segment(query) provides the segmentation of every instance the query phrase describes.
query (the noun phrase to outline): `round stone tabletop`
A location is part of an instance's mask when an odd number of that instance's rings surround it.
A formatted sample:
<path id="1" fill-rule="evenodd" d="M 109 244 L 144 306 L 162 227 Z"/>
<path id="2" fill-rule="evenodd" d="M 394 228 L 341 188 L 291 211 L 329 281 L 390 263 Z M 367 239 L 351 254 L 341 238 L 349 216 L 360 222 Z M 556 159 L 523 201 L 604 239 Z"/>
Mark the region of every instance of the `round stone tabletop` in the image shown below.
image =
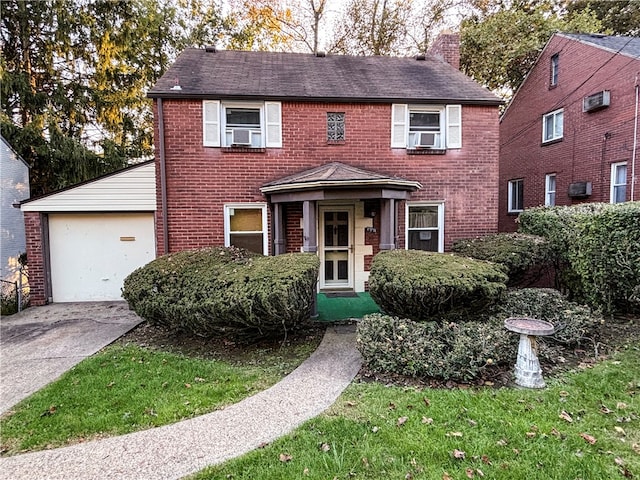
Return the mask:
<path id="1" fill-rule="evenodd" d="M 517 333 L 535 336 L 541 336 L 552 335 L 555 331 L 554 325 L 545 321 L 537 319 L 525 317 L 510 317 L 505 320 L 504 325 L 506 329 Z"/>

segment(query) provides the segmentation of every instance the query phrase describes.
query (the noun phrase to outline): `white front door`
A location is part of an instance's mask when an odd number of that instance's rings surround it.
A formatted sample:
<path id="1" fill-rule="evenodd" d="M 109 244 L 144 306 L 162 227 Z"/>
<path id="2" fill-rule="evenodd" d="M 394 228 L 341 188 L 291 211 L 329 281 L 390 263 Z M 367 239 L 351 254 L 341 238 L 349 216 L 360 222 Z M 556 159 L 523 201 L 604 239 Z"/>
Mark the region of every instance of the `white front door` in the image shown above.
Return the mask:
<path id="1" fill-rule="evenodd" d="M 320 258 L 321 262 L 320 283 L 320 289 L 343 288 L 353 288 L 353 207 L 345 206 L 326 206 L 320 208 L 319 222 Z"/>

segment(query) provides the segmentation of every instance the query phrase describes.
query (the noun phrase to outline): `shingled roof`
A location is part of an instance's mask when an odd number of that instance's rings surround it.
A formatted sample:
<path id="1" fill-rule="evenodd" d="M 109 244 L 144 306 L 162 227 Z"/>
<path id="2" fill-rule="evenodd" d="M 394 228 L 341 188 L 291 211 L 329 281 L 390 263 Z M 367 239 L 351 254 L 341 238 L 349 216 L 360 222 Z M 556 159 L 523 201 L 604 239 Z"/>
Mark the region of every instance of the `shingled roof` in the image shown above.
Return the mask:
<path id="1" fill-rule="evenodd" d="M 352 56 L 336 55 L 316 56 L 312 54 L 238 51 L 216 51 L 190 48 L 181 53 L 173 64 L 147 94 L 152 98 L 195 98 L 323 101 L 354 102 L 429 102 L 498 105 L 502 102 L 495 95 L 440 59 L 429 56 L 423 59 L 376 56 Z"/>
<path id="2" fill-rule="evenodd" d="M 571 34 L 563 33 L 558 35 L 573 39 L 609 51 L 613 53 L 617 53 L 640 59 L 640 38 L 628 36 L 613 36 L 598 34 Z"/>

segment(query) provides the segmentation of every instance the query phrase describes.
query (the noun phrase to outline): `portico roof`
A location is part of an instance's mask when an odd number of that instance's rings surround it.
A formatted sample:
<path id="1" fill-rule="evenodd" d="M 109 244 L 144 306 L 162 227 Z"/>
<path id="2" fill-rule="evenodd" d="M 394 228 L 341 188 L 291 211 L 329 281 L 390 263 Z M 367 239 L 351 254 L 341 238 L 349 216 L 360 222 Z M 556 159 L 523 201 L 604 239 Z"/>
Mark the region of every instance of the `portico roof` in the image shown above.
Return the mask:
<path id="1" fill-rule="evenodd" d="M 380 198 L 391 198 L 381 192 L 384 190 L 409 192 L 421 189 L 421 183 L 399 177 L 385 175 L 371 171 L 358 168 L 338 162 L 332 162 L 321 166 L 292 175 L 264 184 L 261 190 L 264 194 L 284 194 L 298 192 L 307 192 L 325 190 L 347 189 L 352 190 L 380 190 Z"/>

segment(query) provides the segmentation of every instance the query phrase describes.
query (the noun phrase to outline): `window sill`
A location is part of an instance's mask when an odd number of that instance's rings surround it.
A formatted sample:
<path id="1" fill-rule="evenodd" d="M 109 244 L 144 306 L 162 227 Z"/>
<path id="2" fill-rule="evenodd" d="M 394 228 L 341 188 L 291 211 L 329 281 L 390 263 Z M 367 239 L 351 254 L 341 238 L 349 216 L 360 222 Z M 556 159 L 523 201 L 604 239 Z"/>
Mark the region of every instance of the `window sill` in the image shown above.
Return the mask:
<path id="1" fill-rule="evenodd" d="M 559 143 L 563 141 L 563 137 L 561 137 L 556 139 L 545 141 L 544 140 L 541 144 L 541 146 L 544 146 L 551 145 Z"/>
<path id="2" fill-rule="evenodd" d="M 261 147 L 257 148 L 253 147 L 242 147 L 232 146 L 230 147 L 221 147 L 221 151 L 224 153 L 265 153 L 267 148 Z"/>
<path id="3" fill-rule="evenodd" d="M 345 145 L 345 140 L 327 140 L 327 145 Z"/>
<path id="4" fill-rule="evenodd" d="M 516 216 L 523 212 L 523 210 L 512 210 L 514 211 L 509 211 L 508 210 L 507 215 L 512 216 Z"/>
<path id="5" fill-rule="evenodd" d="M 446 154 L 446 149 L 426 148 L 417 148 L 413 149 L 408 149 L 406 150 L 408 155 L 442 155 Z"/>

